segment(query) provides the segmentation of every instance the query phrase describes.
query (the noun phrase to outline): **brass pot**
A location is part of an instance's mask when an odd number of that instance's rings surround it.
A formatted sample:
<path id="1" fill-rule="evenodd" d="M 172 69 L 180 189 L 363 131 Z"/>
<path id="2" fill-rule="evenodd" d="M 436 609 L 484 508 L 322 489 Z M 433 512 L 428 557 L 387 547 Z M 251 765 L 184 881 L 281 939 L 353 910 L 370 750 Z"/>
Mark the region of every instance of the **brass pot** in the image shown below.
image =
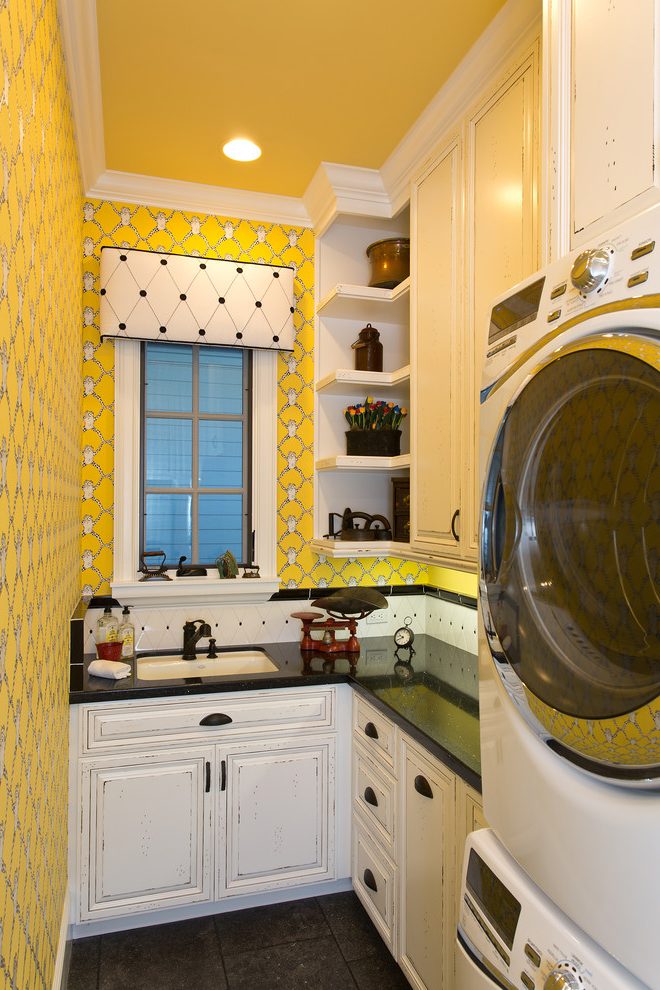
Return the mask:
<path id="1" fill-rule="evenodd" d="M 369 284 L 371 287 L 386 288 L 393 288 L 406 279 L 410 271 L 410 242 L 408 238 L 394 238 L 377 241 L 367 247 L 366 253 L 371 265 L 371 276 Z"/>

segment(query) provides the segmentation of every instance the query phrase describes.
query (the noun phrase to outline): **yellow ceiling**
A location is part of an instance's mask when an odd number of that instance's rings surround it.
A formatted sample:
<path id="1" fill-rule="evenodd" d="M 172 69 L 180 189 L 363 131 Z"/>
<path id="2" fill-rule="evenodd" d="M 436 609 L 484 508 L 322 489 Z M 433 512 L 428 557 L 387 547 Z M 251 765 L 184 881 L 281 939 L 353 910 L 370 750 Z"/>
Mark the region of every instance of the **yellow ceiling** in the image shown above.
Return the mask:
<path id="1" fill-rule="evenodd" d="M 97 0 L 107 168 L 284 195 L 301 196 L 321 161 L 379 168 L 502 5 L 505 0 L 413 0 L 407 4 L 390 0 L 295 0 L 236 2 L 225 0 Z M 264 155 L 256 162 L 237 164 L 222 155 L 222 145 L 233 136 L 249 136 L 261 146 Z"/>

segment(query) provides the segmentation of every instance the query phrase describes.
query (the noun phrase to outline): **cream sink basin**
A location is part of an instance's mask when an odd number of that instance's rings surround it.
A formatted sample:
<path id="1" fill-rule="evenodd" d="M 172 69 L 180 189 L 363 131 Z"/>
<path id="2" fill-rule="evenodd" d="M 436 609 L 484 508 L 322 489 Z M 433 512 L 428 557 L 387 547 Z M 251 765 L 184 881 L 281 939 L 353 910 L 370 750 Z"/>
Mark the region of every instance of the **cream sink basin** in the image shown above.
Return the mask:
<path id="1" fill-rule="evenodd" d="M 252 650 L 230 651 L 222 652 L 213 660 L 200 655 L 193 661 L 185 660 L 180 656 L 165 655 L 137 658 L 137 677 L 141 680 L 160 680 L 215 677 L 272 672 L 278 669 L 263 650 Z"/>

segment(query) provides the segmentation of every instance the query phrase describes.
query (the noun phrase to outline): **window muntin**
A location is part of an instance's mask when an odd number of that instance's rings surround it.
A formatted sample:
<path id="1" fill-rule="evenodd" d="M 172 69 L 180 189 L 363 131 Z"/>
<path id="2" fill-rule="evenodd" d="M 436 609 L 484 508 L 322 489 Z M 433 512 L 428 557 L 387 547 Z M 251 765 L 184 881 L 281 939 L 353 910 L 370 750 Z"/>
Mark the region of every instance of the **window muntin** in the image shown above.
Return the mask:
<path id="1" fill-rule="evenodd" d="M 240 562 L 250 559 L 251 526 L 250 481 L 251 449 L 251 354 L 244 349 L 145 342 L 141 348 L 141 480 L 141 519 L 140 546 L 142 550 L 164 549 L 168 567 L 174 567 L 183 554 L 189 562 L 212 566 L 219 555 L 229 548 Z"/>

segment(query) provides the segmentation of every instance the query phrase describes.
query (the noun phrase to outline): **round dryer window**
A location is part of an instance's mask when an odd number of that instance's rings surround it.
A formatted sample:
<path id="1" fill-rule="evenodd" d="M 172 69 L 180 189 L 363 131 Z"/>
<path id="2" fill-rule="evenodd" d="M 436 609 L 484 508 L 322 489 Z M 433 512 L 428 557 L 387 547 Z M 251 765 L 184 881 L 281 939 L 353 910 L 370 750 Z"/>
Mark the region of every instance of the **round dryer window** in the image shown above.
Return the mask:
<path id="1" fill-rule="evenodd" d="M 622 351 L 615 341 L 575 345 L 542 367 L 526 385 L 508 410 L 499 432 L 486 483 L 482 539 L 482 567 L 486 621 L 491 623 L 506 659 L 524 685 L 530 709 L 549 733 L 567 747 L 609 765 L 660 765 L 660 649 L 658 569 L 660 565 L 660 380 L 657 348 L 651 348 L 652 362 Z"/>

